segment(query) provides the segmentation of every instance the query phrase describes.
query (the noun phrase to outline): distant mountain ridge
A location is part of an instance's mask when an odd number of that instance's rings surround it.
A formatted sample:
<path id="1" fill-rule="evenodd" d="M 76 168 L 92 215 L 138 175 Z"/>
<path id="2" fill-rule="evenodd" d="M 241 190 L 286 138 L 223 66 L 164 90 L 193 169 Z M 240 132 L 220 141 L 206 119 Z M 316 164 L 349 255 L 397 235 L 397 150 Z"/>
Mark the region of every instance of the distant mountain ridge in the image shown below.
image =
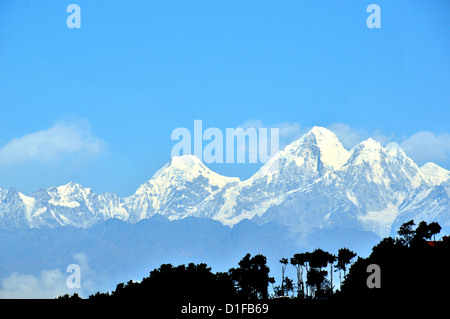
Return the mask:
<path id="1" fill-rule="evenodd" d="M 51 228 L 69 225 L 79 228 L 89 228 L 98 223 L 113 218 L 132 224 L 160 213 L 171 221 L 191 217 L 211 218 L 231 227 L 246 218 L 256 220 L 260 223 L 271 221 L 286 225 L 304 228 L 330 228 L 353 229 L 371 231 L 380 236 L 387 236 L 403 222 L 412 219 L 438 222 L 444 227 L 450 227 L 450 172 L 432 163 L 428 163 L 420 168 L 394 142 L 383 147 L 375 140 L 369 139 L 360 143 L 350 151 L 346 150 L 333 132 L 321 127 L 315 127 L 278 153 L 248 180 L 242 181 L 238 178 L 222 176 L 210 170 L 196 157 L 189 155 L 173 158 L 130 196 L 121 198 L 114 193 L 96 194 L 91 189 L 72 182 L 65 185 L 37 190 L 28 197 L 13 188 L 8 190 L 0 188 L 0 227 Z"/>

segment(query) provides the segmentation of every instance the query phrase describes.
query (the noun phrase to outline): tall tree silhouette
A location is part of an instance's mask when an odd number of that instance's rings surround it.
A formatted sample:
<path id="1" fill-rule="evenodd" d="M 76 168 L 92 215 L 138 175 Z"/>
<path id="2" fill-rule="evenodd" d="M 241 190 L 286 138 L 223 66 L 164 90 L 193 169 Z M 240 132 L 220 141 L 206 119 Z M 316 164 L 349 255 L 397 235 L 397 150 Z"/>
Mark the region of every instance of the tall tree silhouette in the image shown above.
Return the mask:
<path id="1" fill-rule="evenodd" d="M 397 233 L 399 233 L 398 234 L 406 245 L 409 245 L 414 236 L 414 232 L 413 227 L 415 224 L 413 220 L 411 220 L 401 225 Z"/>
<path id="2" fill-rule="evenodd" d="M 424 245 L 426 239 L 431 239 L 432 235 L 429 226 L 425 221 L 421 221 L 418 225 L 414 232 L 414 236 L 411 240 L 411 244 L 415 246 L 422 245 Z"/>
<path id="3" fill-rule="evenodd" d="M 344 280 L 346 276 L 346 274 L 347 266 L 356 255 L 357 254 L 347 248 L 342 248 L 338 250 L 337 263 L 336 267 L 339 271 L 340 286 L 341 284 L 342 286 L 341 269 L 344 273 Z"/>
<path id="4" fill-rule="evenodd" d="M 310 265 L 311 254 L 310 252 L 306 252 L 304 253 L 305 257 L 305 267 L 308 274 L 310 268 L 309 263 Z M 310 293 L 308 284 L 305 285 L 306 291 L 306 296 L 309 296 Z"/>
<path id="5" fill-rule="evenodd" d="M 287 295 L 289 295 L 289 291 L 293 291 L 294 287 L 293 282 L 293 280 L 287 277 L 285 277 L 284 280 L 284 288 L 287 293 Z"/>
<path id="6" fill-rule="evenodd" d="M 314 292 L 316 297 L 321 297 L 323 293 L 323 286 L 327 272 L 324 270 L 320 270 L 320 268 L 312 267 L 311 267 L 307 275 L 307 279 L 306 283 L 311 287 L 314 288 Z"/>
<path id="7" fill-rule="evenodd" d="M 429 226 L 430 232 L 433 237 L 434 242 L 435 240 L 435 235 L 439 233 L 441 230 L 442 229 L 440 225 L 436 222 L 432 222 L 427 226 Z"/>
<path id="8" fill-rule="evenodd" d="M 316 296 L 322 295 L 323 291 L 323 285 L 328 271 L 320 270 L 327 266 L 329 262 L 330 258 L 330 253 L 326 252 L 321 249 L 316 249 L 310 254 L 309 261 L 310 269 L 307 276 L 307 284 L 315 288 Z"/>
<path id="9" fill-rule="evenodd" d="M 434 222 L 428 224 L 424 221 L 421 221 L 413 232 L 412 238 L 409 240 L 409 244 L 416 247 L 421 245 L 425 245 L 425 240 L 429 239 L 439 233 L 441 229 L 441 227 L 438 223 Z M 406 223 L 402 225 L 402 226 L 407 224 Z"/>
<path id="10" fill-rule="evenodd" d="M 236 284 L 240 296 L 246 299 L 268 299 L 268 284 L 273 281 L 273 278 L 269 277 L 270 270 L 267 265 L 267 261 L 265 256 L 259 254 L 252 257 L 248 253 L 238 264 L 239 268 L 233 268 L 229 270 L 229 274 Z"/>
<path id="11" fill-rule="evenodd" d="M 337 258 L 336 256 L 330 253 L 328 253 L 328 263 L 330 266 L 330 284 L 331 292 L 333 292 L 333 268 L 335 261 L 336 263 Z"/>
<path id="12" fill-rule="evenodd" d="M 285 295 L 284 291 L 285 292 L 284 286 L 285 282 L 285 273 L 286 267 L 288 263 L 288 262 L 287 258 L 283 258 L 278 261 L 281 263 L 282 270 L 282 274 L 281 291 L 281 295 L 283 296 Z"/>
<path id="13" fill-rule="evenodd" d="M 296 268 L 297 276 L 297 297 L 299 298 L 303 298 L 305 294 L 303 278 L 303 267 L 307 267 L 306 266 L 308 259 L 308 254 L 304 253 L 297 253 L 290 259 L 290 263 Z"/>

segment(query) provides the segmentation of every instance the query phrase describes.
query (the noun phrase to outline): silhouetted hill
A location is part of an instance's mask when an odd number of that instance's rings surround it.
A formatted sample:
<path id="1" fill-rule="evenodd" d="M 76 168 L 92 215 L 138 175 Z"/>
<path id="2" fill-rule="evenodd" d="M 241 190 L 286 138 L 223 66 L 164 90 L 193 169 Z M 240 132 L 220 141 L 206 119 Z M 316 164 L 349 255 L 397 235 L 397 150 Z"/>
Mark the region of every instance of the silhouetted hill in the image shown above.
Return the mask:
<path id="1" fill-rule="evenodd" d="M 331 251 L 343 246 L 349 247 L 361 255 L 368 255 L 370 249 L 379 239 L 374 233 L 357 231 L 348 232 L 335 230 L 318 230 L 306 232 L 272 222 L 260 225 L 248 220 L 243 220 L 232 228 L 223 225 L 219 222 L 209 219 L 191 217 L 175 221 L 170 221 L 159 214 L 134 224 L 125 223 L 116 219 L 109 219 L 89 229 L 83 229 L 68 226 L 42 230 L 36 229 L 11 229 L 0 231 L 0 241 L 2 245 L 0 252 L 0 277 L 8 276 L 13 273 L 37 275 L 44 269 L 60 269 L 63 273 L 69 264 L 74 263 L 74 254 L 83 253 L 88 259 L 91 277 L 91 288 L 97 291 L 105 291 L 113 289 L 117 282 L 126 281 L 130 279 L 140 279 L 146 275 L 150 269 L 165 263 L 170 263 L 175 265 L 193 263 L 206 263 L 216 271 L 226 271 L 237 263 L 246 253 L 267 255 L 269 265 L 275 277 L 279 276 L 278 260 L 284 256 L 292 255 L 297 252 L 322 247 Z M 95 292 L 90 290 L 84 294 Z"/>

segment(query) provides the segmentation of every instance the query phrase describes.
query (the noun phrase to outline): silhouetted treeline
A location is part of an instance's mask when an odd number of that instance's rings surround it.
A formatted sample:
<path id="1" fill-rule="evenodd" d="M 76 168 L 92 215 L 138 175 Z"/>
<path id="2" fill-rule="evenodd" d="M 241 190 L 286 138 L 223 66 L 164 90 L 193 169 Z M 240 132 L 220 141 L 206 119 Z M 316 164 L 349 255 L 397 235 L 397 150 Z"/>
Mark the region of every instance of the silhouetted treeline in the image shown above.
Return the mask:
<path id="1" fill-rule="evenodd" d="M 118 284 L 115 290 L 110 293 L 96 293 L 88 298 L 94 301 L 117 300 L 144 300 L 155 302 L 161 302 L 169 300 L 175 304 L 179 304 L 194 301 L 205 303 L 209 303 L 238 300 L 267 299 L 269 282 L 273 282 L 273 278 L 269 277 L 266 257 L 259 255 L 252 256 L 248 253 L 239 263 L 237 268 L 233 268 L 226 272 L 213 273 L 206 264 L 196 264 L 182 265 L 175 267 L 170 264 L 163 264 L 157 269 L 151 271 L 149 276 L 144 278 L 141 282 L 130 281 L 126 284 L 122 283 Z M 71 298 L 66 295 L 61 298 Z"/>
<path id="2" fill-rule="evenodd" d="M 206 264 L 194 264 L 175 266 L 166 263 L 154 270 L 140 282 L 119 283 L 114 291 L 105 293 L 98 292 L 88 298 L 92 301 L 144 301 L 155 304 L 166 303 L 177 305 L 195 301 L 205 303 L 232 302 L 236 300 L 286 300 L 308 301 L 321 300 L 376 300 L 380 299 L 393 300 L 417 299 L 426 300 L 450 300 L 450 241 L 444 236 L 443 240 L 437 241 L 431 240 L 442 229 L 438 224 L 421 222 L 416 227 L 412 220 L 400 226 L 397 238 L 387 237 L 374 247 L 369 257 L 365 258 L 360 257 L 352 264 L 356 254 L 347 248 L 342 248 L 334 255 L 321 249 L 295 254 L 289 259 L 284 257 L 280 260 L 282 275 L 277 286 L 275 279 L 269 276 L 266 257 L 262 255 L 252 256 L 248 254 L 239 262 L 237 267 L 225 272 L 213 273 Z M 289 263 L 297 271 L 295 280 L 285 276 L 285 270 Z M 64 295 L 60 299 L 76 300 L 78 296 Z M 378 276 L 376 284 L 369 284 L 370 276 Z M 379 273 L 373 275 L 370 265 L 375 265 Z M 272 284 L 272 291 L 269 295 L 268 284 Z"/>
<path id="3" fill-rule="evenodd" d="M 367 258 L 359 258 L 351 267 L 342 287 L 342 291 L 339 296 L 348 299 L 383 300 L 397 300 L 445 302 L 450 302 L 450 240 L 445 235 L 441 241 L 431 241 L 432 237 L 439 233 L 441 228 L 439 224 L 422 222 L 414 229 L 415 223 L 411 220 L 401 226 L 398 232 L 399 238 L 385 238 L 377 245 L 373 247 L 371 255 Z M 369 265 L 377 265 L 379 269 L 379 288 L 369 288 L 368 282 L 370 274 L 368 270 Z"/>
<path id="4" fill-rule="evenodd" d="M 141 300 L 143 299 L 155 301 L 168 299 L 174 302 L 195 301 L 201 300 L 205 302 L 212 302 L 221 298 L 233 298 L 235 294 L 235 289 L 232 281 L 227 273 L 212 273 L 210 268 L 204 263 L 196 265 L 191 263 L 188 266 L 182 265 L 175 267 L 170 264 L 163 264 L 157 269 L 151 271 L 149 276 L 144 278 L 141 282 L 136 282 L 130 281 L 126 284 L 120 283 L 112 293 L 100 293 L 90 296 L 90 300 L 121 299 Z"/>
<path id="5" fill-rule="evenodd" d="M 328 252 L 318 248 L 311 252 L 299 253 L 290 258 L 290 263 L 296 270 L 296 283 L 291 279 L 284 276 L 285 270 L 288 263 L 288 258 L 283 258 L 279 261 L 282 265 L 282 272 L 281 285 L 275 286 L 274 291 L 276 297 L 287 297 L 291 293 L 290 297 L 295 297 L 301 299 L 324 298 L 328 298 L 333 295 L 335 288 L 333 276 L 334 272 L 339 272 L 339 283 L 342 282 L 341 272 L 343 271 L 345 276 L 347 268 L 351 261 L 357 254 L 346 248 L 339 249 L 338 254 L 334 255 Z"/>

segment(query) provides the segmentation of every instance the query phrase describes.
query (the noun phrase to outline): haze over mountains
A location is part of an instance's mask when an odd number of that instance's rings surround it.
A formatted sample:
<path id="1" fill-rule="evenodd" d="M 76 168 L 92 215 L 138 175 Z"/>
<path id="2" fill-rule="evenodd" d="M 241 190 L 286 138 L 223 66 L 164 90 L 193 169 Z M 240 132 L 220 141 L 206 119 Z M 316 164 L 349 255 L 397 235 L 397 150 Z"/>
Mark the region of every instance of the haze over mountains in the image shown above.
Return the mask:
<path id="1" fill-rule="evenodd" d="M 310 131 L 278 153 L 248 180 L 242 181 L 238 178 L 222 176 L 212 171 L 193 155 L 187 155 L 173 158 L 130 196 L 122 198 L 113 193 L 97 194 L 91 189 L 72 182 L 62 186 L 40 189 L 29 195 L 24 195 L 14 188 L 7 190 L 0 187 L 0 228 L 37 228 L 42 229 L 66 226 L 87 229 L 109 219 L 117 219 L 129 223 L 135 223 L 159 214 L 172 221 L 190 217 L 215 219 L 225 225 L 233 226 L 245 219 L 251 219 L 259 224 L 270 222 L 306 229 L 350 229 L 373 232 L 379 236 L 387 236 L 402 223 L 411 219 L 429 222 L 436 221 L 445 229 L 450 227 L 450 172 L 432 163 L 428 163 L 420 168 L 393 142 L 383 147 L 376 141 L 368 138 L 349 151 L 345 149 L 334 133 L 324 128 L 314 127 Z"/>

